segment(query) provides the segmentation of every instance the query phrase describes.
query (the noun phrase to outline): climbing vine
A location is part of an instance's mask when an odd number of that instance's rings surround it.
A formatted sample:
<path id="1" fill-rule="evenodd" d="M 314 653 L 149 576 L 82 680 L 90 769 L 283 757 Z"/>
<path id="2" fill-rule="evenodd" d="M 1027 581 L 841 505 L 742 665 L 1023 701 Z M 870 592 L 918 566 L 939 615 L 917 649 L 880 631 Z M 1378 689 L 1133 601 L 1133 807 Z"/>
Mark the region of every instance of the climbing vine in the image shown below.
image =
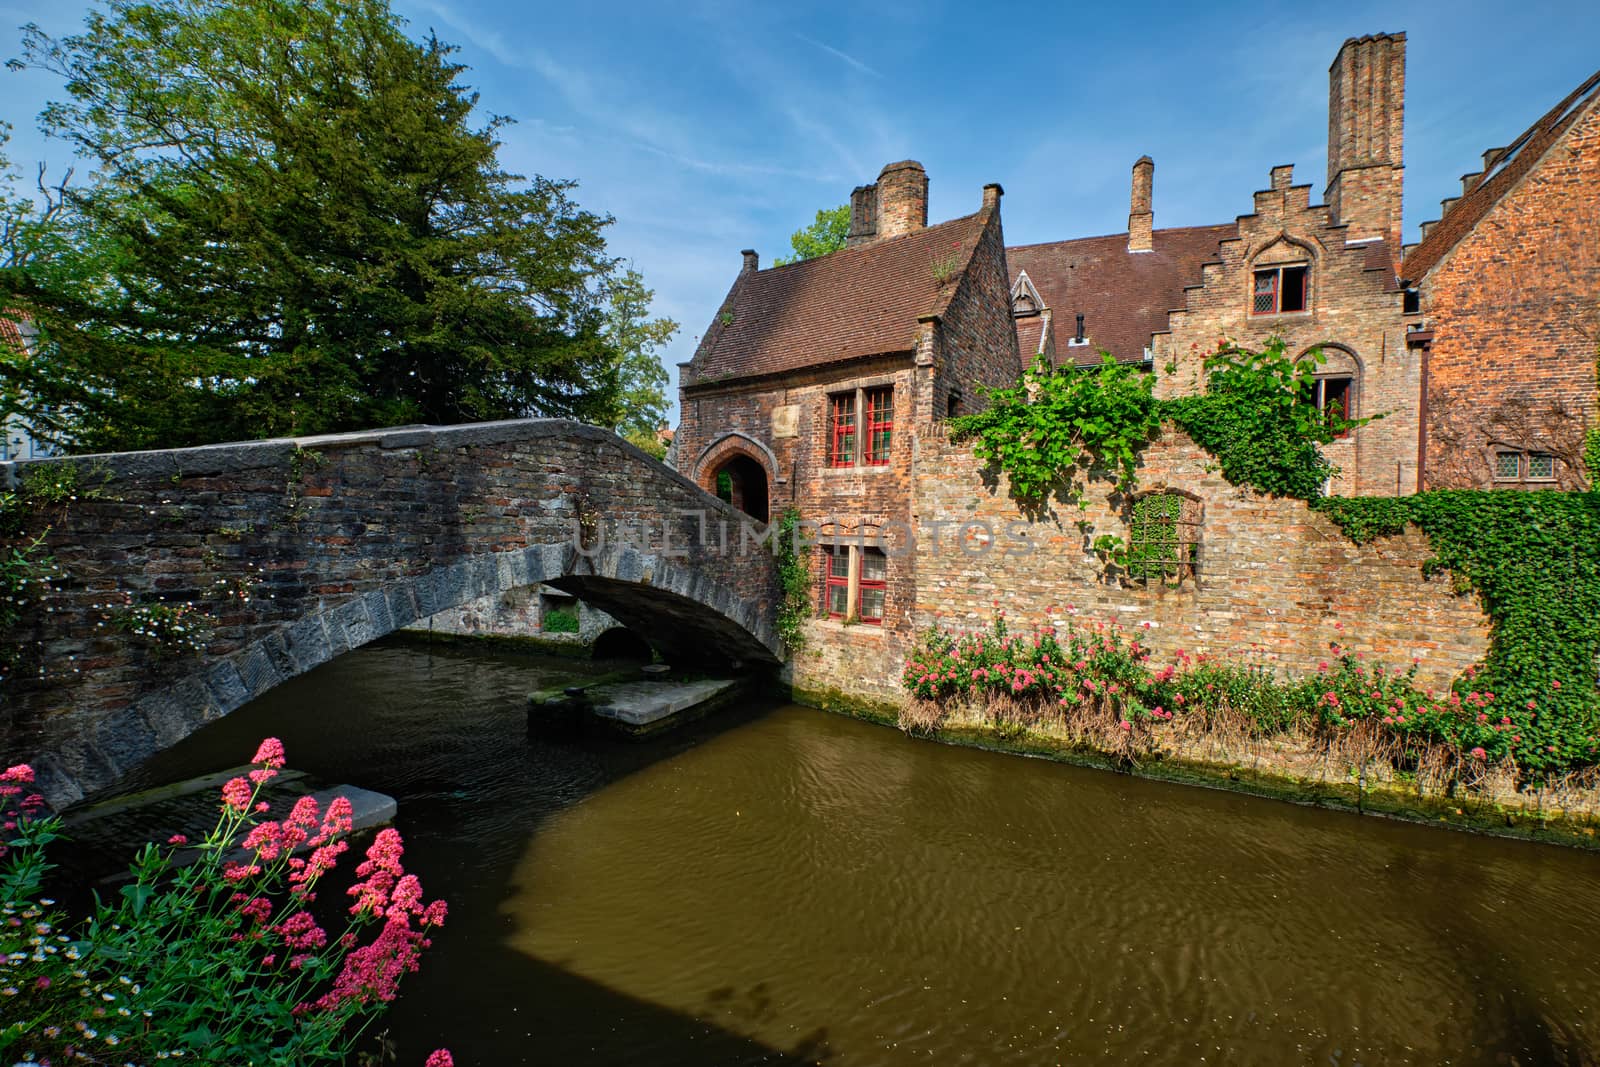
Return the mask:
<path id="1" fill-rule="evenodd" d="M 1494 722 L 1484 712 L 1478 746 L 1492 751 L 1503 733 L 1524 772 L 1543 773 L 1593 763 L 1600 715 L 1600 491 L 1435 490 L 1404 498 L 1323 497 L 1323 486 L 1335 470 L 1320 448 L 1364 421 L 1318 409 L 1310 393 L 1320 354 L 1292 359 L 1277 339 L 1258 353 L 1226 345 L 1206 361 L 1207 389 L 1204 395 L 1157 400 L 1150 376 L 1107 359 L 1095 370 L 1053 369 L 1043 360 L 1014 388 L 990 391 L 990 410 L 952 421 L 953 437 L 976 440 L 975 453 L 1007 473 L 1013 494 L 1026 510 L 1043 507 L 1051 495 L 1082 508 L 1090 472 L 1109 474 L 1117 491 L 1129 495 L 1136 487 L 1138 453 L 1169 418 L 1213 456 L 1227 481 L 1267 494 L 1302 499 L 1331 518 L 1353 541 L 1363 543 L 1416 525 L 1428 536 L 1433 553 L 1425 573 L 1449 572 L 1461 592 L 1475 591 L 1491 624 L 1490 649 L 1482 670 L 1462 684 L 1493 697 Z M 1092 545 L 1106 560 L 1130 567 L 1131 548 L 1114 535 L 1100 535 Z M 1590 440 L 1590 470 L 1600 469 L 1599 437 Z"/>
<path id="2" fill-rule="evenodd" d="M 1313 503 L 1358 544 L 1401 532 L 1412 522 L 1428 536 L 1434 555 L 1423 568 L 1428 574 L 1448 570 L 1461 590 L 1475 590 L 1492 624 L 1490 650 L 1474 686 L 1495 694 L 1498 716 L 1527 742 L 1518 748 L 1520 762 L 1531 770 L 1547 770 L 1593 760 L 1592 740 L 1600 728 L 1600 694 L 1596 677 L 1600 656 L 1600 492 L 1531 492 L 1515 490 L 1434 490 L 1404 498 L 1327 498 Z"/>
<path id="3" fill-rule="evenodd" d="M 778 568 L 781 595 L 776 624 L 778 635 L 790 653 L 798 652 L 804 645 L 803 625 L 811 609 L 811 587 L 810 548 L 798 535 L 800 512 L 791 507 L 781 514 L 773 541 L 773 549 Z"/>
<path id="4" fill-rule="evenodd" d="M 1224 478 L 1268 494 L 1315 500 L 1334 469 L 1319 448 L 1366 421 L 1319 409 L 1312 399 L 1312 383 L 1322 356 L 1314 351 L 1296 360 L 1287 355 L 1283 341 L 1274 338 L 1260 353 L 1226 345 L 1206 361 L 1207 393 L 1199 396 L 1159 399 L 1153 395 L 1153 376 L 1107 357 L 1093 369 L 1055 368 L 1042 356 L 1018 386 L 987 391 L 988 409 L 950 421 L 954 440 L 975 440 L 974 453 L 1007 473 L 1013 495 L 1027 508 L 1044 507 L 1052 493 L 1063 502 L 1081 508 L 1091 472 L 1109 473 L 1119 493 L 1136 489 L 1139 453 L 1158 433 L 1164 419 L 1171 419 L 1217 458 Z"/>

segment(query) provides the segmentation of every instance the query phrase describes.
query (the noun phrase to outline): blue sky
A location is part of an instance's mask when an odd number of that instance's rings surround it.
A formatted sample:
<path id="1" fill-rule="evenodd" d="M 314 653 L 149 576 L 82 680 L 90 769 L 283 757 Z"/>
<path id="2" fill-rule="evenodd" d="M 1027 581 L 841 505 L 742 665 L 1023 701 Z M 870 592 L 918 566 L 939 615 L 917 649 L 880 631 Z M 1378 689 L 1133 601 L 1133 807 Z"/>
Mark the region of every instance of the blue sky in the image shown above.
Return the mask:
<path id="1" fill-rule="evenodd" d="M 610 250 L 636 264 L 657 293 L 656 309 L 684 326 L 664 358 L 669 367 L 688 357 L 739 267 L 739 249 L 754 246 L 766 264 L 788 248 L 788 235 L 894 159 L 919 158 L 930 174 L 930 217 L 936 221 L 976 210 L 984 182 L 1002 182 L 1007 243 L 1018 244 L 1125 230 L 1130 165 L 1142 153 L 1156 160 L 1154 207 L 1157 227 L 1223 222 L 1247 210 L 1272 165 L 1289 162 L 1319 193 L 1325 180 L 1327 68 L 1345 37 L 1383 31 L 1408 32 L 1405 205 L 1407 241 L 1491 146 L 1504 145 L 1600 65 L 1600 3 L 1415 2 L 1008 5 L 902 2 L 818 4 L 683 0 L 674 3 L 520 4 L 498 0 L 393 0 L 413 29 L 459 44 L 484 110 L 518 119 L 505 133 L 502 160 L 513 170 L 579 180 L 578 199 L 588 209 L 613 215 Z M 44 142 L 33 117 L 58 86 L 40 74 L 0 72 L 0 117 L 17 126 L 10 150 L 15 161 L 68 162 L 63 145 Z M 0 57 L 18 54 L 16 26 L 33 20 L 52 33 L 74 32 L 88 6 L 68 0 L 0 0 Z"/>

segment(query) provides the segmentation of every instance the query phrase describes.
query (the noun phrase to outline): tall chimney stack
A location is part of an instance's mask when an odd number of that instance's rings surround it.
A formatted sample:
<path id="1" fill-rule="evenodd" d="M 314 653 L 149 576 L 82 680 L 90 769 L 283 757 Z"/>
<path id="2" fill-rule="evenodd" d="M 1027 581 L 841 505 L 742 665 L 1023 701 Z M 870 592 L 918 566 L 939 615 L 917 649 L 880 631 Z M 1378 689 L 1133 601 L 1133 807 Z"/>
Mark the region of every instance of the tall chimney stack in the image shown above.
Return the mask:
<path id="1" fill-rule="evenodd" d="M 878 188 L 876 184 L 857 186 L 851 193 L 851 203 L 850 222 L 846 240 L 846 247 L 853 247 L 871 242 L 877 235 Z"/>
<path id="2" fill-rule="evenodd" d="M 1399 254 L 1401 229 L 1406 34 L 1396 33 L 1347 39 L 1330 68 L 1328 172 L 1326 199 L 1335 223 L 1347 224 L 1348 239 L 1384 237 Z"/>
<path id="3" fill-rule="evenodd" d="M 885 165 L 878 178 L 877 238 L 882 239 L 903 235 L 926 227 L 928 215 L 928 180 L 925 170 L 919 162 L 908 160 Z"/>
<path id="4" fill-rule="evenodd" d="M 1153 251 L 1153 223 L 1152 196 L 1154 163 L 1147 154 L 1133 164 L 1132 174 L 1128 231 L 1128 252 L 1133 253 Z"/>

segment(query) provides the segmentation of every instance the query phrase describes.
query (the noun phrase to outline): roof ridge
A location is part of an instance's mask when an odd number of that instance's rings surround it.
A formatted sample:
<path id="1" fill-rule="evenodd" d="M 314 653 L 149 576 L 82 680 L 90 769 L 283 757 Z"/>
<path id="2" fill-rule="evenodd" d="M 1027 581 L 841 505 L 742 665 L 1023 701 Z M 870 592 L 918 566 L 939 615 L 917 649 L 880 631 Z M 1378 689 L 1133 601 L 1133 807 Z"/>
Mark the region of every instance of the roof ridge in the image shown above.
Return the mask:
<path id="1" fill-rule="evenodd" d="M 835 257 L 848 254 L 860 253 L 866 250 L 885 247 L 894 242 L 923 235 L 955 224 L 973 219 L 983 211 L 980 207 L 979 211 L 949 219 L 889 237 L 879 238 L 851 247 L 843 247 L 821 255 L 796 260 L 782 264 L 775 264 L 754 273 L 766 274 L 804 265 L 833 261 Z"/>
<path id="2" fill-rule="evenodd" d="M 1472 188 L 1461 194 L 1433 223 L 1427 236 L 1414 245 L 1401 266 L 1401 272 L 1408 281 L 1416 281 L 1439 263 L 1536 164 L 1578 119 L 1583 112 L 1600 98 L 1600 70 L 1597 70 L 1499 150 Z"/>

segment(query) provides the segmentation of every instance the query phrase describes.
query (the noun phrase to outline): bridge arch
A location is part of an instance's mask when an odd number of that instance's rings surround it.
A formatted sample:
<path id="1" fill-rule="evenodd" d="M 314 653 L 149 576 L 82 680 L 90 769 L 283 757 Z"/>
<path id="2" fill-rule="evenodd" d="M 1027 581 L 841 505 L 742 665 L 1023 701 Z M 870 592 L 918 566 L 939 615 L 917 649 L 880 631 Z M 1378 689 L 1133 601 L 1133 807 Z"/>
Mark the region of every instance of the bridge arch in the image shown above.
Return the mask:
<path id="1" fill-rule="evenodd" d="M 93 670 L 49 671 L 37 680 L 6 680 L 0 719 L 0 748 L 36 765 L 40 791 L 58 808 L 112 785 L 144 760 L 282 682 L 398 629 L 480 598 L 542 583 L 573 592 L 649 638 L 669 659 L 775 666 L 786 654 L 773 626 L 776 568 L 766 552 L 721 551 L 701 536 L 705 521 L 738 520 L 730 507 L 608 432 L 558 419 L 444 428 L 412 427 L 368 433 L 46 462 L 78 464 L 81 477 L 104 477 L 102 492 L 54 518 L 48 544 L 71 578 L 3 642 L 46 663 L 93 663 Z M 211 578 L 224 583 L 260 575 L 264 594 L 222 619 L 204 655 L 155 657 L 129 634 L 103 626 L 105 601 L 112 596 L 198 598 Z M 17 481 L 19 464 L 0 465 L 0 477 Z"/>

